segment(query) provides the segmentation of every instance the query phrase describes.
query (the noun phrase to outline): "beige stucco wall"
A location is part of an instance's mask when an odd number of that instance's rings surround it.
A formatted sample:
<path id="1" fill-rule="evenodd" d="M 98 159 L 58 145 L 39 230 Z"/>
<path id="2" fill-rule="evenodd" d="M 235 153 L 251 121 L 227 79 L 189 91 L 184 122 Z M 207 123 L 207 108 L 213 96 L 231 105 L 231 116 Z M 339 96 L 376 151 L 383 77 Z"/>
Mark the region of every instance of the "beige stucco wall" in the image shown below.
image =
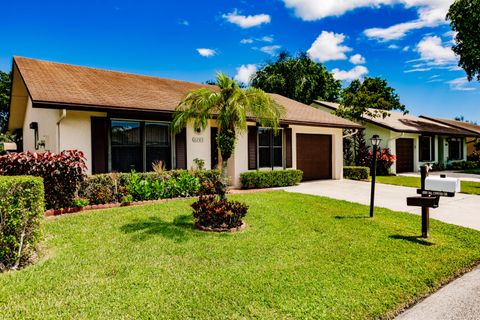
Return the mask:
<path id="1" fill-rule="evenodd" d="M 58 110 L 37 108 L 32 108 L 32 102 L 29 97 L 25 113 L 23 127 L 23 143 L 24 151 L 40 152 L 51 151 L 56 153 L 58 152 L 57 143 L 57 127 L 56 123 L 59 114 Z M 31 122 L 38 122 L 38 139 L 41 141 L 45 141 L 45 147 L 41 147 L 37 150 L 35 149 L 34 130 L 29 128 Z"/>
<path id="2" fill-rule="evenodd" d="M 194 162 L 193 160 L 197 158 L 205 161 L 205 168 L 211 168 L 211 156 L 210 152 L 211 142 L 211 123 L 209 123 L 206 129 L 200 132 L 196 132 L 193 127 L 193 123 L 188 123 L 186 130 L 187 156 L 187 168 L 190 168 L 194 166 Z"/>
<path id="3" fill-rule="evenodd" d="M 91 117 L 106 117 L 106 113 L 96 112 L 73 111 L 67 110 L 66 113 L 66 117 L 62 119 L 58 125 L 58 129 L 59 137 L 57 150 L 62 151 L 72 149 L 77 149 L 85 153 L 87 167 L 87 173 L 91 175 L 92 163 L 92 147 L 91 124 Z M 56 110 L 57 112 L 56 119 L 59 120 L 62 114 L 62 110 Z"/>

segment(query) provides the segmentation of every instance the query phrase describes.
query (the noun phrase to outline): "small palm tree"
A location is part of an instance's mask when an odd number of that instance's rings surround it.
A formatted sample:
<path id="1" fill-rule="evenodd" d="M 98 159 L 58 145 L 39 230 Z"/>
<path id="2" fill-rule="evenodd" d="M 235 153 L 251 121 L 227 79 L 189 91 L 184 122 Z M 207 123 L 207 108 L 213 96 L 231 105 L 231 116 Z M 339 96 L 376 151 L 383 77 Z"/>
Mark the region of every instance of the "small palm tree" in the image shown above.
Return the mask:
<path id="1" fill-rule="evenodd" d="M 220 191 L 220 198 L 225 199 L 227 183 L 227 162 L 234 150 L 237 134 L 241 134 L 247 131 L 247 117 L 255 118 L 260 125 L 278 130 L 280 119 L 284 113 L 284 109 L 273 100 L 270 96 L 260 89 L 252 88 L 243 89 L 232 79 L 223 73 L 218 73 L 216 77 L 217 87 L 196 89 L 189 92 L 177 107 L 173 118 L 172 129 L 174 133 L 179 133 L 191 120 L 196 131 L 204 130 L 207 126 L 209 119 L 216 119 L 218 124 L 217 146 L 222 158 L 221 167 L 221 177 L 222 187 Z"/>

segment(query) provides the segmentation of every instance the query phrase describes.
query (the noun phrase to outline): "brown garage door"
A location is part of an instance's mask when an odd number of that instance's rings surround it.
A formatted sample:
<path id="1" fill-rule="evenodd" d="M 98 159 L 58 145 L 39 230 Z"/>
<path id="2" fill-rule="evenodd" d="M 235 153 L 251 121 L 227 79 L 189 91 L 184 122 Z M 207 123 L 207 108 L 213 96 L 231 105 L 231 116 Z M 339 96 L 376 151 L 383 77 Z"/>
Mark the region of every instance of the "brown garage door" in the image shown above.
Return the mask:
<path id="1" fill-rule="evenodd" d="M 296 137 L 297 161 L 297 168 L 304 172 L 303 179 L 305 180 L 328 179 L 332 178 L 332 135 L 302 134 L 297 134 Z"/>
<path id="2" fill-rule="evenodd" d="M 414 166 L 414 144 L 413 139 L 400 138 L 396 140 L 396 158 L 397 156 L 396 165 L 396 173 L 407 172 L 413 172 Z"/>

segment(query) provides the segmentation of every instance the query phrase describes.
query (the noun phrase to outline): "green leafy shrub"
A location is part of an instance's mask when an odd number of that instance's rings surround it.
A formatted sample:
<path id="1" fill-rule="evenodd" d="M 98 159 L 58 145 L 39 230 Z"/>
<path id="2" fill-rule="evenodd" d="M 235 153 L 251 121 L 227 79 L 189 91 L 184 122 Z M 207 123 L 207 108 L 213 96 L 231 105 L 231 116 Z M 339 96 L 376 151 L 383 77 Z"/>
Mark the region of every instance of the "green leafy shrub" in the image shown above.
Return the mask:
<path id="1" fill-rule="evenodd" d="M 210 228 L 215 228 L 228 229 L 241 226 L 243 222 L 242 220 L 248 210 L 248 206 L 238 201 L 222 200 L 218 199 L 218 197 L 214 195 L 201 195 L 198 200 L 191 205 L 193 209 L 193 216 L 196 223 L 203 227 Z"/>
<path id="2" fill-rule="evenodd" d="M 216 194 L 215 186 L 220 177 L 219 170 L 195 170 L 191 171 L 183 170 L 172 170 L 171 171 L 140 173 L 115 173 L 94 175 L 88 177 L 82 182 L 78 192 L 78 196 L 89 200 L 90 204 L 102 204 L 116 202 L 124 202 L 123 199 L 127 196 L 131 196 L 132 201 L 154 200 L 164 198 L 183 197 L 194 196 L 198 194 Z"/>
<path id="3" fill-rule="evenodd" d="M 442 171 L 446 169 L 445 165 L 442 163 L 438 163 L 436 162 L 431 164 L 431 168 L 430 171 Z"/>
<path id="4" fill-rule="evenodd" d="M 73 207 L 80 208 L 82 208 L 88 205 L 89 205 L 89 200 L 85 198 L 82 198 L 78 197 L 73 200 Z"/>
<path id="5" fill-rule="evenodd" d="M 248 189 L 253 188 L 264 188 L 279 187 L 297 185 L 302 180 L 303 176 L 303 171 L 299 170 L 291 169 L 285 170 L 265 170 L 247 171 L 240 174 L 240 179 L 242 184 L 242 188 Z"/>
<path id="6" fill-rule="evenodd" d="M 0 157 L 0 174 L 12 176 L 23 175 L 29 175 L 43 178 L 45 193 L 45 201 L 48 209 L 54 209 L 71 207 L 77 192 L 78 187 L 85 177 L 84 173 L 86 169 L 85 160 L 83 152 L 76 150 L 67 150 L 57 154 L 51 152 L 39 153 L 25 152 L 8 154 Z"/>
<path id="7" fill-rule="evenodd" d="M 370 170 L 368 167 L 354 166 L 344 166 L 343 169 L 343 176 L 345 179 L 360 180 L 368 180 L 370 174 Z"/>
<path id="8" fill-rule="evenodd" d="M 452 170 L 456 170 L 473 169 L 480 168 L 480 163 L 476 161 L 455 161 L 457 162 L 452 162 L 448 164 L 447 165 L 447 169 Z"/>
<path id="9" fill-rule="evenodd" d="M 0 271 L 4 271 L 10 269 L 15 269 L 27 263 L 34 255 L 36 251 L 36 246 L 41 236 L 41 223 L 43 219 L 44 209 L 44 188 L 42 179 L 28 176 L 17 176 L 15 177 L 0 177 Z"/>

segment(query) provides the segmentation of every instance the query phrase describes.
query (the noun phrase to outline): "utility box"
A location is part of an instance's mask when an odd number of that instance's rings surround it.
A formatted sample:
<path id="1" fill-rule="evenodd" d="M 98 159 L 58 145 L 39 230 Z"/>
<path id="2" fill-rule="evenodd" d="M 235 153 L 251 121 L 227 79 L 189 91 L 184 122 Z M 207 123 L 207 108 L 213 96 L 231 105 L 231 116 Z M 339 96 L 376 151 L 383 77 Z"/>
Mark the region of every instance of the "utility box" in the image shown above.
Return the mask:
<path id="1" fill-rule="evenodd" d="M 426 177 L 425 182 L 425 190 L 432 191 L 438 191 L 442 192 L 453 193 L 460 192 L 460 180 L 457 178 L 449 178 L 436 176 L 432 176 L 430 177 Z"/>

